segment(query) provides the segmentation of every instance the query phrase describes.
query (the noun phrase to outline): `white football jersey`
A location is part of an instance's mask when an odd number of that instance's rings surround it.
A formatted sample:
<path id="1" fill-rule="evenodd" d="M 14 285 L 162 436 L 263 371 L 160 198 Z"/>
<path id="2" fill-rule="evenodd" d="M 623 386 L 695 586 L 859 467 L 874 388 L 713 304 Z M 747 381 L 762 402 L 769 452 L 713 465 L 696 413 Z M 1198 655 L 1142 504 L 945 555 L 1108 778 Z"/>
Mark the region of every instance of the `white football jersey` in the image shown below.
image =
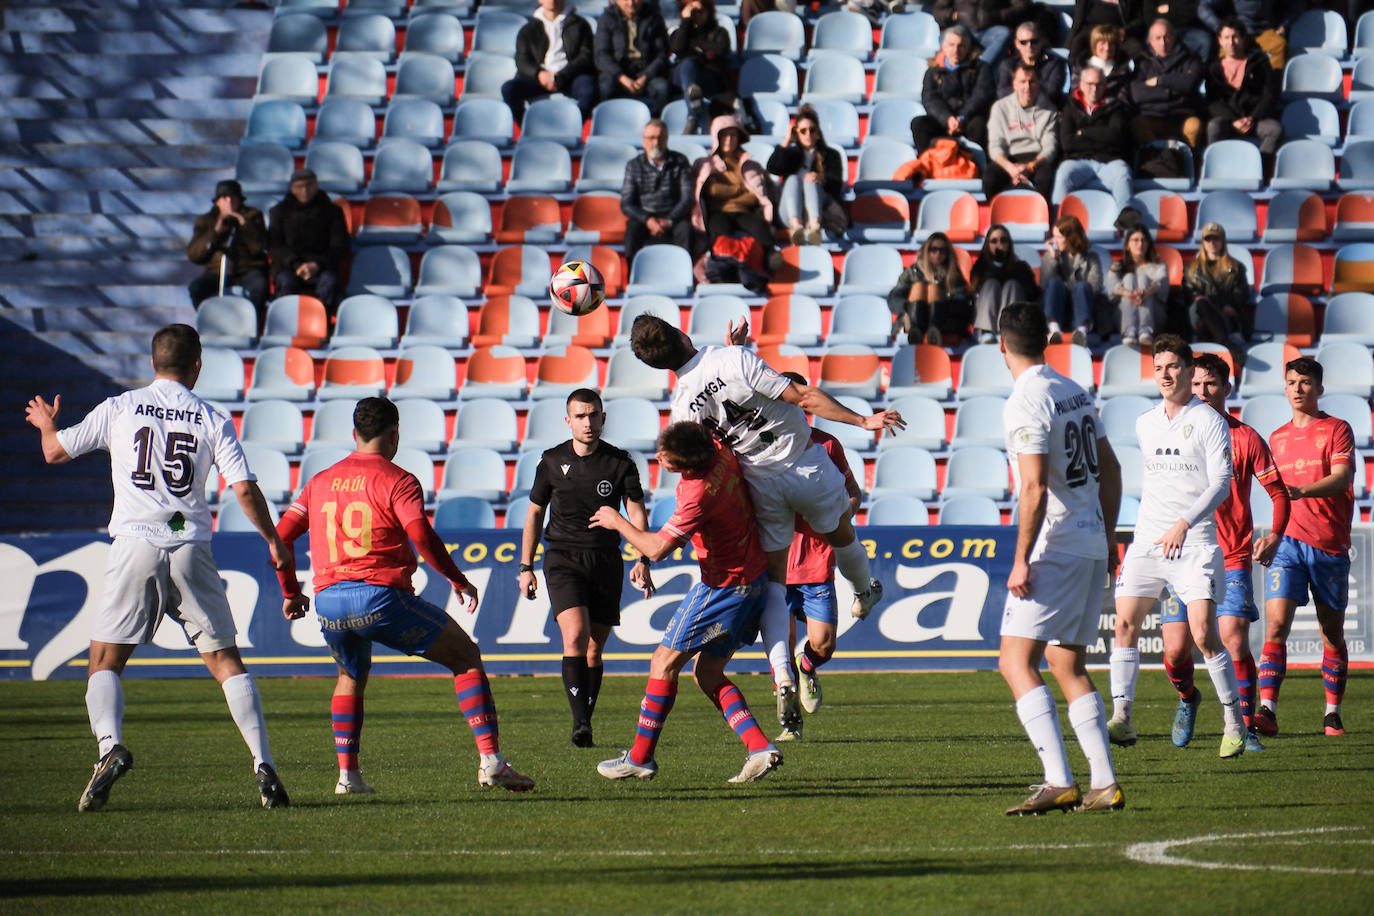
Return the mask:
<path id="1" fill-rule="evenodd" d="M 109 531 L 112 536 L 139 537 L 161 547 L 210 539 L 212 518 L 203 493 L 215 465 L 228 484 L 256 479 L 249 470 L 229 412 L 203 401 L 178 381 L 159 378 L 149 385 L 105 400 L 76 425 L 57 432 L 59 443 L 74 458 L 99 448 L 110 451 L 114 499 Z"/>
<path id="2" fill-rule="evenodd" d="M 1195 396 L 1172 420 L 1166 416 L 1163 401 L 1141 415 L 1136 422 L 1137 437 L 1143 458 L 1143 475 L 1140 506 L 1134 536 L 1135 543 L 1151 544 L 1188 512 L 1208 486 L 1223 481 L 1228 494 L 1232 470 L 1231 439 L 1228 424 L 1217 412 Z M 1188 530 L 1184 546 L 1217 545 L 1215 517 L 1208 513 Z"/>
<path id="3" fill-rule="evenodd" d="M 1005 442 L 1019 494 L 1021 484 L 1018 454 L 1048 455 L 1049 477 L 1045 518 L 1032 552 L 1033 560 L 1046 550 L 1099 560 L 1106 557 L 1105 527 L 1099 499 L 1098 445 L 1103 433 L 1093 400 L 1079 385 L 1042 363 L 1025 371 L 1016 380 L 1005 405 L 1003 422 Z"/>
<path id="4" fill-rule="evenodd" d="M 769 475 L 787 470 L 810 444 L 811 429 L 801 408 L 778 399 L 791 383 L 750 350 L 739 346 L 706 346 L 679 370 L 671 402 L 671 420 L 701 422 L 735 452 L 745 473 Z"/>

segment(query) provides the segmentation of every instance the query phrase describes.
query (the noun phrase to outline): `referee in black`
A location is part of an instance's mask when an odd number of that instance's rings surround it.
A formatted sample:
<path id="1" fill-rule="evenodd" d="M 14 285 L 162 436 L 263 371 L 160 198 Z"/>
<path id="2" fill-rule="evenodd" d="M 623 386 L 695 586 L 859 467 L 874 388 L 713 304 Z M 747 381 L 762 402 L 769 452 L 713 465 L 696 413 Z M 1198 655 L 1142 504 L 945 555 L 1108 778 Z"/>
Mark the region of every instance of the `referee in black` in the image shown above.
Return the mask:
<path id="1" fill-rule="evenodd" d="M 619 509 L 623 501 L 628 519 L 641 530 L 647 528 L 643 489 L 636 465 L 629 453 L 600 439 L 606 416 L 598 392 L 581 387 L 568 395 L 566 420 L 573 438 L 544 452 L 536 471 L 523 531 L 519 587 L 530 600 L 538 593 L 533 563 L 542 529 L 546 540 L 544 570 L 551 605 L 563 638 L 562 676 L 573 719 L 571 742 L 578 747 L 593 747 L 591 717 L 603 677 L 602 651 L 612 628 L 620 623 L 620 601 L 624 571 L 620 536 L 612 530 L 589 527 L 589 520 L 602 505 Z M 631 571 L 631 582 L 648 596 L 653 590 L 647 559 L 641 558 Z M 544 523 L 546 512 L 551 512 L 546 529 Z"/>

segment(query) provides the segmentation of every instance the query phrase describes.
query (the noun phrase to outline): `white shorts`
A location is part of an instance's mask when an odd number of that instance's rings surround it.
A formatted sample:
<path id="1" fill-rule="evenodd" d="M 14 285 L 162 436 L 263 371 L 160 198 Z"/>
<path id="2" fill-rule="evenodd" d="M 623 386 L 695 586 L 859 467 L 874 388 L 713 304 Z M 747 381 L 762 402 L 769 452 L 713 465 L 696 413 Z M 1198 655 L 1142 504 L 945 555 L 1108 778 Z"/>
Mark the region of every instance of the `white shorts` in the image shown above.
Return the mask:
<path id="1" fill-rule="evenodd" d="M 1181 555 L 1174 559 L 1164 559 L 1162 546 L 1136 541 L 1128 548 L 1116 582 L 1116 596 L 1158 599 L 1166 586 L 1170 585 L 1185 605 L 1198 600 L 1218 601 L 1225 593 L 1225 574 L 1223 553 L 1218 545 L 1183 546 Z"/>
<path id="2" fill-rule="evenodd" d="M 1030 596 L 1022 599 L 1008 593 L 1001 625 L 1001 635 L 1072 646 L 1090 645 L 1096 641 L 1103 604 L 1103 592 L 1107 586 L 1107 563 L 1105 558 L 1093 559 L 1047 550 L 1030 565 Z"/>
<path id="3" fill-rule="evenodd" d="M 755 510 L 762 549 L 767 552 L 788 548 L 792 544 L 797 515 L 801 515 L 816 532 L 826 534 L 834 531 L 849 508 L 849 499 L 843 475 L 823 447 L 813 442 L 793 466 L 769 477 L 745 473 Z"/>
<path id="4" fill-rule="evenodd" d="M 105 581 L 105 599 L 92 632 L 92 641 L 126 645 L 149 643 L 164 614 L 180 623 L 186 636 L 201 654 L 236 645 L 236 629 L 223 585 L 208 542 L 193 541 L 171 548 L 159 548 L 140 538 L 116 537 L 110 549 Z"/>

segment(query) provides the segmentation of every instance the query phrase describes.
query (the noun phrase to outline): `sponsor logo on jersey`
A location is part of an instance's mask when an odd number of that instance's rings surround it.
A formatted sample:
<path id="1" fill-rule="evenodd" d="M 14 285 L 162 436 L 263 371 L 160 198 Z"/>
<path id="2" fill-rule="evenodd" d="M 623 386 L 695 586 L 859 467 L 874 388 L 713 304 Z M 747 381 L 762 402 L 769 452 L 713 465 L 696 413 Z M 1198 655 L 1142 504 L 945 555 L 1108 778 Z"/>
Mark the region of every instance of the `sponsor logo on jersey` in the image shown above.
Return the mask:
<path id="1" fill-rule="evenodd" d="M 562 472 L 566 477 L 570 468 L 570 464 L 561 464 L 560 468 Z"/>

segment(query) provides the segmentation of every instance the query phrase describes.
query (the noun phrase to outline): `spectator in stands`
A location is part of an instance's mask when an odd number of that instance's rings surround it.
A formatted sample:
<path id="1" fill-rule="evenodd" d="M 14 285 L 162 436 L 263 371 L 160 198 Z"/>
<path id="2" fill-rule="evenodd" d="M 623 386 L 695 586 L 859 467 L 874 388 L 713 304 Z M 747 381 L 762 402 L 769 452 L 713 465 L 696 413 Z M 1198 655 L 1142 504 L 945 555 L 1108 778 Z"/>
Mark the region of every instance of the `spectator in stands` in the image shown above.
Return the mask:
<path id="1" fill-rule="evenodd" d="M 1133 63 L 1122 46 L 1123 33 L 1120 27 L 1109 25 L 1093 26 L 1088 47 L 1072 60 L 1074 86 L 1079 85 L 1084 69 L 1089 66 L 1096 67 L 1102 74 L 1100 98 L 1124 99 L 1132 77 Z"/>
<path id="2" fill-rule="evenodd" d="M 1102 262 L 1089 245 L 1083 227 L 1076 217 L 1068 216 L 1059 218 L 1052 226 L 1051 236 L 1041 260 L 1040 281 L 1043 308 L 1048 318 L 1050 343 L 1060 343 L 1062 339 L 1062 325 L 1072 326 L 1071 342 L 1085 347 L 1087 336 L 1092 327 L 1097 298 L 1103 288 Z"/>
<path id="3" fill-rule="evenodd" d="M 1034 189 L 1048 200 L 1052 192 L 1055 176 L 1054 164 L 1058 154 L 1059 115 L 1057 109 L 1044 107 L 1039 100 L 1039 77 L 1033 64 L 1019 63 L 1012 83 L 1013 92 L 993 105 L 989 116 L 987 153 L 989 162 L 983 178 L 984 195 L 989 199 L 1007 188 Z"/>
<path id="4" fill-rule="evenodd" d="M 674 244 L 691 252 L 691 227 L 690 217 L 693 206 L 691 165 L 683 154 L 667 148 L 667 126 L 659 119 L 652 119 L 646 124 L 642 135 L 644 152 L 627 162 L 621 195 L 621 208 L 626 217 L 624 251 L 627 262 L 632 264 L 635 253 L 646 244 Z"/>
<path id="5" fill-rule="evenodd" d="M 997 338 L 995 332 L 1001 310 L 1011 303 L 1032 301 L 1039 296 L 1032 267 L 1016 255 L 1009 231 L 1002 224 L 993 224 L 987 231 L 981 252 L 973 264 L 970 273 L 970 288 L 974 301 L 974 330 L 977 343 L 991 343 Z"/>
<path id="6" fill-rule="evenodd" d="M 746 28 L 749 20 L 759 13 L 776 10 L 795 12 L 796 5 L 795 0 L 784 0 L 780 3 L 775 0 L 741 0 L 739 18 L 739 28 Z"/>
<path id="7" fill-rule="evenodd" d="M 671 81 L 687 100 L 689 114 L 683 133 L 694 135 L 707 120 L 705 101 L 728 88 L 730 81 L 729 63 L 730 51 L 729 33 L 717 20 L 714 0 L 680 0 L 681 25 L 669 36 L 669 46 L 676 60 L 672 70 Z"/>
<path id="8" fill-rule="evenodd" d="M 1055 174 L 1052 202 L 1057 206 L 1069 193 L 1084 188 L 1105 190 L 1112 195 L 1118 210 L 1126 206 L 1132 195 L 1132 175 L 1126 158 L 1130 155 L 1128 126 L 1129 117 L 1125 103 L 1118 98 L 1103 96 L 1104 75 L 1096 66 L 1087 66 L 1081 72 L 1077 89 L 1061 111 L 1059 121 L 1059 147 L 1062 160 Z"/>
<path id="9" fill-rule="evenodd" d="M 1000 60 L 1011 37 L 1010 24 L 1007 20 L 1010 6 L 1005 0 L 935 0 L 929 11 L 944 31 L 956 26 L 966 30 L 966 36 L 982 50 L 982 59 L 993 66 Z M 965 49 L 965 57 L 971 56 L 974 49 L 970 47 Z"/>
<path id="10" fill-rule="evenodd" d="M 1013 54 L 1002 60 L 997 66 L 997 98 L 1003 99 L 1013 92 L 1012 83 L 1017 68 L 1023 65 L 1033 68 L 1039 77 L 1039 89 L 1036 99 L 1038 106 L 1058 112 L 1065 100 L 1068 66 L 1065 60 L 1047 51 L 1038 27 L 1033 21 L 1020 23 L 1016 29 Z"/>
<path id="11" fill-rule="evenodd" d="M 1200 148 L 1203 124 L 1198 111 L 1198 89 L 1202 81 L 1203 69 L 1201 60 L 1179 41 L 1173 26 L 1167 19 L 1159 18 L 1151 24 L 1148 34 L 1148 50 L 1136 59 L 1135 70 L 1129 89 L 1130 100 L 1138 113 L 1131 123 L 1132 134 L 1137 146 L 1159 139 L 1181 139 L 1194 149 Z"/>
<path id="12" fill-rule="evenodd" d="M 539 7 L 517 34 L 515 44 L 516 77 L 502 85 L 502 97 L 511 109 L 515 124 L 521 123 L 527 102 L 557 93 L 569 96 L 577 103 L 585 120 L 596 103 L 596 75 L 594 59 L 594 41 L 591 25 L 574 10 L 567 8 L 565 0 L 538 0 Z"/>
<path id="13" fill-rule="evenodd" d="M 1147 5 L 1146 9 L 1147 15 L 1151 12 L 1157 17 L 1167 19 L 1179 35 L 1179 40 L 1193 52 L 1204 64 L 1211 59 L 1215 41 L 1215 35 L 1211 30 L 1204 26 L 1198 16 L 1199 0 L 1156 0 L 1152 11 Z"/>
<path id="14" fill-rule="evenodd" d="M 1286 18 L 1295 17 L 1304 5 L 1297 0 L 1199 0 L 1198 17 L 1213 34 L 1219 34 L 1223 19 L 1232 16 L 1240 19 L 1254 44 L 1266 53 L 1273 69 L 1282 70 L 1286 62 L 1287 36 Z"/>
<path id="15" fill-rule="evenodd" d="M 1120 30 L 1122 44 L 1128 58 L 1134 59 L 1145 51 L 1143 37 L 1146 30 L 1147 17 L 1145 0 L 1076 0 L 1067 45 L 1072 59 L 1079 59 L 1094 51 L 1092 33 L 1098 25 L 1112 26 Z"/>
<path id="16" fill-rule="evenodd" d="M 960 338 L 967 336 L 971 311 L 967 284 L 957 262 L 951 241 L 944 233 L 936 232 L 930 235 L 918 251 L 916 260 L 902 271 L 894 287 L 887 296 L 887 304 L 894 317 L 894 331 L 907 335 L 908 342 L 915 343 L 922 341 L 935 345 L 942 345 L 944 332 Z"/>
<path id="17" fill-rule="evenodd" d="M 1244 266 L 1228 254 L 1224 228 L 1219 223 L 1211 222 L 1202 227 L 1202 248 L 1183 275 L 1183 291 L 1189 306 L 1190 323 L 1200 338 L 1226 344 L 1236 353 L 1244 352 L 1251 333 L 1251 287 Z"/>
<path id="18" fill-rule="evenodd" d="M 1152 345 L 1154 328 L 1160 328 L 1165 320 L 1169 291 L 1168 269 L 1160 258 L 1147 228 L 1138 226 L 1126 232 L 1121 259 L 1109 267 L 1107 283 L 1110 299 L 1118 307 L 1122 343 L 1127 346 L 1139 345 L 1143 351 Z"/>
<path id="19" fill-rule="evenodd" d="M 620 97 L 639 98 L 647 104 L 653 116 L 658 116 L 667 100 L 669 86 L 668 42 L 665 22 L 655 3 L 646 4 L 641 0 L 614 0 L 598 19 L 595 40 L 595 59 L 599 93 L 602 100 Z"/>
<path id="20" fill-rule="evenodd" d="M 816 110 L 808 103 L 798 109 L 785 142 L 775 148 L 767 164 L 767 171 L 782 181 L 778 215 L 789 231 L 792 244 L 821 245 L 823 227 L 839 235 L 847 228 L 848 220 L 841 202 L 844 194 L 846 157 L 843 152 L 830 149 L 825 142 Z"/>
<path id="21" fill-rule="evenodd" d="M 721 115 L 712 120 L 710 131 L 714 143 L 710 153 L 694 164 L 692 225 L 703 234 L 708 251 L 717 237 L 742 235 L 753 239 L 764 254 L 764 262 L 770 272 L 782 264 L 775 248 L 773 232 L 773 189 L 765 168 L 741 148 L 749 138 L 733 115 Z"/>
<path id="22" fill-rule="evenodd" d="M 1279 74 L 1269 65 L 1268 54 L 1251 44 L 1244 23 L 1235 16 L 1222 21 L 1217 37 L 1220 55 L 1208 66 L 1206 77 L 1206 95 L 1208 104 L 1207 143 L 1234 137 L 1253 137 L 1258 139 L 1261 153 L 1266 157 L 1275 154 L 1282 136 L 1282 123 L 1274 116 L 1280 88 Z"/>
<path id="23" fill-rule="evenodd" d="M 313 295 L 332 311 L 341 295 L 340 270 L 350 251 L 351 242 L 344 214 L 319 188 L 314 171 L 302 168 L 292 173 L 288 194 L 271 209 L 269 219 L 268 250 L 274 274 L 274 287 L 276 296 L 307 293 Z"/>
<path id="24" fill-rule="evenodd" d="M 995 85 L 990 66 L 979 58 L 977 49 L 966 27 L 956 25 L 944 30 L 941 40 L 941 49 L 931 61 L 924 77 L 921 99 L 926 113 L 912 118 L 911 129 L 917 154 L 925 151 L 936 137 L 967 137 L 975 143 L 986 146 L 988 112 L 995 99 Z"/>
<path id="25" fill-rule="evenodd" d="M 229 293 L 232 286 L 241 287 L 245 296 L 261 313 L 268 295 L 267 227 L 261 210 L 245 206 L 242 189 L 238 181 L 226 180 L 217 183 L 212 207 L 195 221 L 191 240 L 187 246 L 187 256 L 190 262 L 205 266 L 205 272 L 190 282 L 188 289 L 194 307 L 221 292 L 221 273 L 223 269 L 223 292 Z"/>

